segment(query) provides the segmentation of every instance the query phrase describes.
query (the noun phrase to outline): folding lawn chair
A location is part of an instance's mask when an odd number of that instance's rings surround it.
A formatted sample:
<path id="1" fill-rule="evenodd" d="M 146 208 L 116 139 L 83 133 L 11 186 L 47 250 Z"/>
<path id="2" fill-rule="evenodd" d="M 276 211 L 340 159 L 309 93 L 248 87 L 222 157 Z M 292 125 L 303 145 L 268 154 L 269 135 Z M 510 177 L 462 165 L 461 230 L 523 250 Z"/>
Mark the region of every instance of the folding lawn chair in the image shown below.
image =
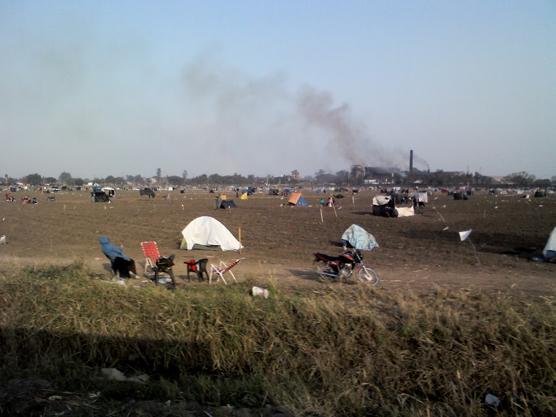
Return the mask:
<path id="1" fill-rule="evenodd" d="M 209 284 L 212 283 L 213 274 L 217 275 L 216 282 L 220 279 L 227 285 L 227 283 L 224 277 L 224 274 L 228 273 L 232 276 L 233 280 L 237 283 L 237 279 L 231 270 L 233 268 L 238 264 L 239 264 L 241 260 L 246 259 L 244 258 L 233 260 L 230 264 L 226 264 L 222 261 L 218 264 L 211 264 L 210 272 L 209 277 Z"/>
<path id="2" fill-rule="evenodd" d="M 149 269 L 154 273 L 153 281 L 158 284 L 158 277 L 159 273 L 165 273 L 169 275 L 172 281 L 172 284 L 175 286 L 174 274 L 173 273 L 172 266 L 174 266 L 174 255 L 170 255 L 169 257 L 161 257 L 159 251 L 156 241 L 146 241 L 140 243 L 145 259 L 145 266 L 144 273 L 147 274 Z"/>

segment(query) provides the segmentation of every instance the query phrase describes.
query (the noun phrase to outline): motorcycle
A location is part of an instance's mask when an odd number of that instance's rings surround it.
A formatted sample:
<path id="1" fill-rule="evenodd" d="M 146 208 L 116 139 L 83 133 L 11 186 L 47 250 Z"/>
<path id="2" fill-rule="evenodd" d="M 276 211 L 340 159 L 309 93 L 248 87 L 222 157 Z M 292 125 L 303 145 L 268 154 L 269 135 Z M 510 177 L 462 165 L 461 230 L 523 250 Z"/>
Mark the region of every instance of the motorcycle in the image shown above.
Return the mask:
<path id="1" fill-rule="evenodd" d="M 359 250 L 348 250 L 337 256 L 333 256 L 322 253 L 314 253 L 314 262 L 316 265 L 317 271 L 322 278 L 328 279 L 332 278 L 341 281 L 349 281 L 354 280 L 362 282 L 370 283 L 374 285 L 378 284 L 379 278 L 377 273 L 363 262 L 363 258 Z"/>

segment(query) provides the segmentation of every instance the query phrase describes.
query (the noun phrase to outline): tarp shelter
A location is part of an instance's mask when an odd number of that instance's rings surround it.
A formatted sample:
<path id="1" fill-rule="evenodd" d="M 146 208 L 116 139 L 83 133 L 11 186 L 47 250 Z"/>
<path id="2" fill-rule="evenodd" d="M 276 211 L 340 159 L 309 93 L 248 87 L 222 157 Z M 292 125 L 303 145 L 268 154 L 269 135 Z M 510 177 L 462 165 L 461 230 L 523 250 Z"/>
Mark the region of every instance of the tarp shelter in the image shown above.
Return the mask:
<path id="1" fill-rule="evenodd" d="M 301 193 L 297 192 L 293 193 L 292 192 L 289 198 L 288 203 L 291 206 L 306 206 L 308 205 Z"/>
<path id="2" fill-rule="evenodd" d="M 108 194 L 103 191 L 92 191 L 91 194 L 91 198 L 93 202 L 110 202 L 110 199 Z"/>
<path id="3" fill-rule="evenodd" d="M 115 189 L 111 187 L 103 187 L 101 190 L 107 194 L 109 196 L 114 196 L 115 194 Z"/>
<path id="4" fill-rule="evenodd" d="M 342 234 L 341 240 L 350 244 L 354 248 L 360 250 L 372 250 L 377 247 L 380 247 L 374 236 L 358 225 L 353 224 Z"/>
<path id="5" fill-rule="evenodd" d="M 243 246 L 222 223 L 215 219 L 209 216 L 201 216 L 190 222 L 182 231 L 183 240 L 179 248 L 190 250 L 201 247 L 220 247 L 222 251 L 235 250 L 240 250 Z"/>
<path id="6" fill-rule="evenodd" d="M 216 208 L 226 209 L 227 208 L 236 208 L 236 204 L 235 204 L 234 200 L 230 200 L 226 199 L 222 200 L 223 199 L 219 198 L 216 201 Z"/>
<path id="7" fill-rule="evenodd" d="M 240 200 L 248 200 L 248 193 L 246 192 L 244 193 L 240 196 Z"/>
<path id="8" fill-rule="evenodd" d="M 556 226 L 552 231 L 546 244 L 543 250 L 543 255 L 545 259 L 551 259 L 555 257 L 556 257 Z"/>
<path id="9" fill-rule="evenodd" d="M 426 192 L 416 192 L 414 195 L 414 197 L 417 203 L 424 203 L 422 204 L 428 203 L 428 193 Z"/>
<path id="10" fill-rule="evenodd" d="M 407 217 L 414 216 L 415 214 L 414 208 L 412 207 L 397 207 L 396 210 L 398 213 L 398 217 Z"/>
<path id="11" fill-rule="evenodd" d="M 391 196 L 379 195 L 374 197 L 373 196 L 372 205 L 372 214 L 374 215 L 388 217 L 398 217 L 398 212 L 396 209 L 394 200 Z"/>
<path id="12" fill-rule="evenodd" d="M 391 202 L 391 196 L 380 195 L 373 197 L 373 198 L 372 202 L 373 206 L 379 206 L 386 205 Z"/>

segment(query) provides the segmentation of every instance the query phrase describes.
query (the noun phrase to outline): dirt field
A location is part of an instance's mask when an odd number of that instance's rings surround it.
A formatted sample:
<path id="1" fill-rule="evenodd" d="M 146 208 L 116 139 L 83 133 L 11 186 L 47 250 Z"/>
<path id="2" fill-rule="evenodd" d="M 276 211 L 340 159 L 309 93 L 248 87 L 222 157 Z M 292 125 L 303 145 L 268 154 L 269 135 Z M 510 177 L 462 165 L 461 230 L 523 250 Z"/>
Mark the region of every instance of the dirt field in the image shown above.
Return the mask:
<path id="1" fill-rule="evenodd" d="M 528 200 L 513 196 L 474 195 L 467 201 L 455 201 L 443 194 L 434 195 L 421 215 L 397 219 L 383 218 L 370 215 L 371 192 L 363 192 L 356 197 L 354 206 L 350 197 L 340 200 L 343 206 L 335 215 L 331 208 L 324 209 L 324 223 L 321 223 L 317 201 L 322 195 L 303 193 L 311 207 L 280 207 L 287 200 L 258 194 L 247 201 L 236 199 L 237 209 L 215 210 L 214 194 L 181 194 L 177 192 L 158 194 L 154 201 L 140 196 L 138 192 L 120 192 L 111 204 L 91 203 L 88 192 L 56 193 L 56 202 L 46 202 L 47 195 L 37 194 L 39 205 L 0 202 L 0 235 L 7 235 L 9 243 L 0 247 L 0 259 L 4 268 L 14 264 L 61 263 L 79 259 L 100 272 L 106 271 L 107 263 L 99 248 L 98 237 L 106 234 L 114 243 L 123 244 L 126 252 L 138 261 L 138 270 L 144 263 L 138 242 L 156 239 L 163 254 L 175 253 L 178 259 L 177 276 L 186 276 L 182 260 L 208 256 L 211 261 L 228 260 L 239 256 L 247 258 L 236 268 L 238 277 L 281 282 L 295 288 L 315 288 L 322 286 L 312 268 L 312 252 L 319 251 L 334 254 L 342 249 L 334 245 L 348 225 L 358 224 L 375 235 L 381 247 L 365 256 L 366 262 L 380 273 L 382 287 L 430 288 L 436 285 L 451 287 L 476 287 L 527 292 L 538 295 L 554 291 L 556 279 L 556 265 L 532 263 L 526 258 L 541 251 L 551 230 L 556 224 L 556 197 Z M 240 254 L 209 251 L 182 251 L 177 249 L 181 230 L 194 218 L 202 215 L 212 216 L 223 222 L 236 237 L 241 226 L 244 248 Z M 477 258 L 469 242 L 460 242 L 456 232 L 473 228 L 471 238 L 477 250 Z M 179 286 L 191 285 L 179 279 Z M 17 193 L 18 202 L 24 194 Z"/>

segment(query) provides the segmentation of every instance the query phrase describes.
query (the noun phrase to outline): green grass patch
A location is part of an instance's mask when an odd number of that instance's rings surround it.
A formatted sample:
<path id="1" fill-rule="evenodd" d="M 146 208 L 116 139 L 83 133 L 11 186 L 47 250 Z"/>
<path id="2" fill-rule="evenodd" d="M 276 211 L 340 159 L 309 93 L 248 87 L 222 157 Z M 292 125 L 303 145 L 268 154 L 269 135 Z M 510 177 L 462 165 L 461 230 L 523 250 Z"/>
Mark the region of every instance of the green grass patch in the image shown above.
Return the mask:
<path id="1" fill-rule="evenodd" d="M 0 374 L 6 379 L 30 375 L 51 379 L 61 387 L 86 390 L 101 388 L 106 398 L 186 398 L 209 404 L 232 404 L 254 407 L 270 403 L 286 406 L 296 414 L 406 416 L 481 416 L 493 412 L 482 404 L 487 391 L 501 398 L 498 415 L 556 415 L 556 306 L 554 297 L 516 300 L 507 295 L 465 291 L 436 290 L 426 294 L 404 293 L 358 286 L 333 286 L 318 293 L 292 294 L 274 287 L 268 300 L 249 296 L 249 284 L 204 286 L 195 285 L 171 292 L 161 287 L 122 287 L 105 281 L 77 263 L 66 267 L 47 267 L 15 271 L 0 277 Z M 151 377 L 149 384 L 107 383 L 98 376 L 100 367 L 115 367 L 127 373 L 148 373 Z"/>

